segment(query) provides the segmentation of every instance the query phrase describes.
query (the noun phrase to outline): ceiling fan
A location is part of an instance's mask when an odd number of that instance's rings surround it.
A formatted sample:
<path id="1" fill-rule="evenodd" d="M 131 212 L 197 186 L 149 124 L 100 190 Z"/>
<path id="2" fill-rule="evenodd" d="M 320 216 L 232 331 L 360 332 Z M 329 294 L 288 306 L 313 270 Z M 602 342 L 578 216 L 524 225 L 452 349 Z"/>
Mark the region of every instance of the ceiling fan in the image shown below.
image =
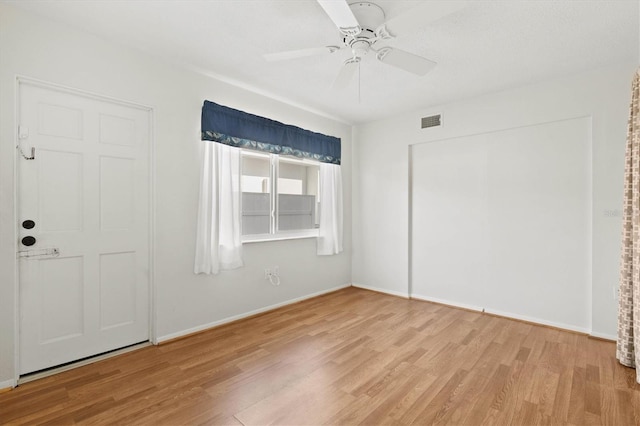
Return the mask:
<path id="1" fill-rule="evenodd" d="M 464 7 L 466 2 L 460 1 L 423 2 L 423 4 L 391 19 L 385 21 L 385 13 L 381 7 L 371 2 L 354 2 L 350 4 L 345 0 L 316 0 L 339 30 L 342 41 L 341 45 L 334 45 L 268 54 L 263 55 L 267 61 L 277 61 L 324 54 L 331 54 L 343 50 L 349 50 L 350 52 L 332 86 L 338 88 L 346 87 L 352 79 L 361 61 L 371 52 L 379 61 L 420 76 L 425 75 L 436 65 L 434 61 L 394 47 L 377 44 L 384 40 L 390 40 L 400 33 L 408 33 Z"/>

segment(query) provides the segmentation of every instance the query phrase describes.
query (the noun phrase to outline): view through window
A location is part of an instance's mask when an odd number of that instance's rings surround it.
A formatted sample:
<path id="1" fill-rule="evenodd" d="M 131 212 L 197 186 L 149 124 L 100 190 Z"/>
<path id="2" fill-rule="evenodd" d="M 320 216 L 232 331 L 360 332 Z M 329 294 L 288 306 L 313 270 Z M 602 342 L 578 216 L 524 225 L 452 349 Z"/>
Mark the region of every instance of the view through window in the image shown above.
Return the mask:
<path id="1" fill-rule="evenodd" d="M 242 177 L 241 181 L 242 199 L 242 235 L 275 235 L 280 234 L 293 235 L 297 233 L 308 233 L 319 226 L 319 163 L 311 160 L 242 150 Z"/>

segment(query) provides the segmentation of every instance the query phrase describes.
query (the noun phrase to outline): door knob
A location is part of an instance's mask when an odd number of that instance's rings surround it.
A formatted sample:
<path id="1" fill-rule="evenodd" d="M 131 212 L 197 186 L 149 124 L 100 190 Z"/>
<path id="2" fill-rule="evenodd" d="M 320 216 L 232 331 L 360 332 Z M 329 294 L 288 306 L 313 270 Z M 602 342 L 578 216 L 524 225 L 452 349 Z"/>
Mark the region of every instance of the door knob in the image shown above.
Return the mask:
<path id="1" fill-rule="evenodd" d="M 31 246 L 35 244 L 36 242 L 36 238 L 32 236 L 25 236 L 21 241 L 23 245 L 27 246 Z"/>
<path id="2" fill-rule="evenodd" d="M 22 222 L 22 227 L 25 229 L 30 229 L 34 228 L 35 224 L 36 223 L 32 220 L 26 220 Z"/>

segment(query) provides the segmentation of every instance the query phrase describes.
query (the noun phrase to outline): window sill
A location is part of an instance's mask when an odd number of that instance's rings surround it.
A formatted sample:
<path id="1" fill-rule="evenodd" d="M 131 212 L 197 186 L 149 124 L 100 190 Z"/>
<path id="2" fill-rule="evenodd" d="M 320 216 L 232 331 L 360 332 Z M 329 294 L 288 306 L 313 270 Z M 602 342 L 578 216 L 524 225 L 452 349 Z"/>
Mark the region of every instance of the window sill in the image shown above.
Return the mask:
<path id="1" fill-rule="evenodd" d="M 242 239 L 242 244 L 258 243 L 262 242 L 279 241 L 292 240 L 312 238 L 318 238 L 318 230 L 314 230 L 310 232 L 281 233 L 277 234 L 246 235 Z"/>

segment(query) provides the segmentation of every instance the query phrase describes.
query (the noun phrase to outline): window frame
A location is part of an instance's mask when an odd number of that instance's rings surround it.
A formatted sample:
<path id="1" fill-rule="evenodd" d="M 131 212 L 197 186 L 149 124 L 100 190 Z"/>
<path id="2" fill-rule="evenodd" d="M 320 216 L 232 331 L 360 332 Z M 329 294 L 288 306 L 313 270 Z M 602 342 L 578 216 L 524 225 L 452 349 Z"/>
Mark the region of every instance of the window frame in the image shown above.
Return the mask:
<path id="1" fill-rule="evenodd" d="M 317 166 L 319 172 L 320 162 L 306 159 L 299 159 L 295 157 L 283 156 L 271 153 L 265 153 L 248 149 L 241 149 L 240 158 L 240 193 L 243 194 L 242 181 L 244 161 L 244 156 L 264 157 L 269 159 L 269 184 L 270 206 L 269 218 L 270 222 L 269 229 L 269 233 L 255 234 L 250 234 L 246 235 L 242 234 L 242 229 L 244 225 L 244 210 L 242 204 L 242 196 L 240 197 L 241 227 L 241 244 L 274 241 L 314 238 L 319 237 L 319 224 L 312 229 L 287 230 L 283 231 L 279 231 L 279 204 L 278 181 L 280 174 L 280 158 L 283 157 L 288 160 L 298 162 L 302 164 Z M 318 193 L 316 196 L 316 203 L 319 203 L 320 187 L 320 179 L 318 174 Z"/>

